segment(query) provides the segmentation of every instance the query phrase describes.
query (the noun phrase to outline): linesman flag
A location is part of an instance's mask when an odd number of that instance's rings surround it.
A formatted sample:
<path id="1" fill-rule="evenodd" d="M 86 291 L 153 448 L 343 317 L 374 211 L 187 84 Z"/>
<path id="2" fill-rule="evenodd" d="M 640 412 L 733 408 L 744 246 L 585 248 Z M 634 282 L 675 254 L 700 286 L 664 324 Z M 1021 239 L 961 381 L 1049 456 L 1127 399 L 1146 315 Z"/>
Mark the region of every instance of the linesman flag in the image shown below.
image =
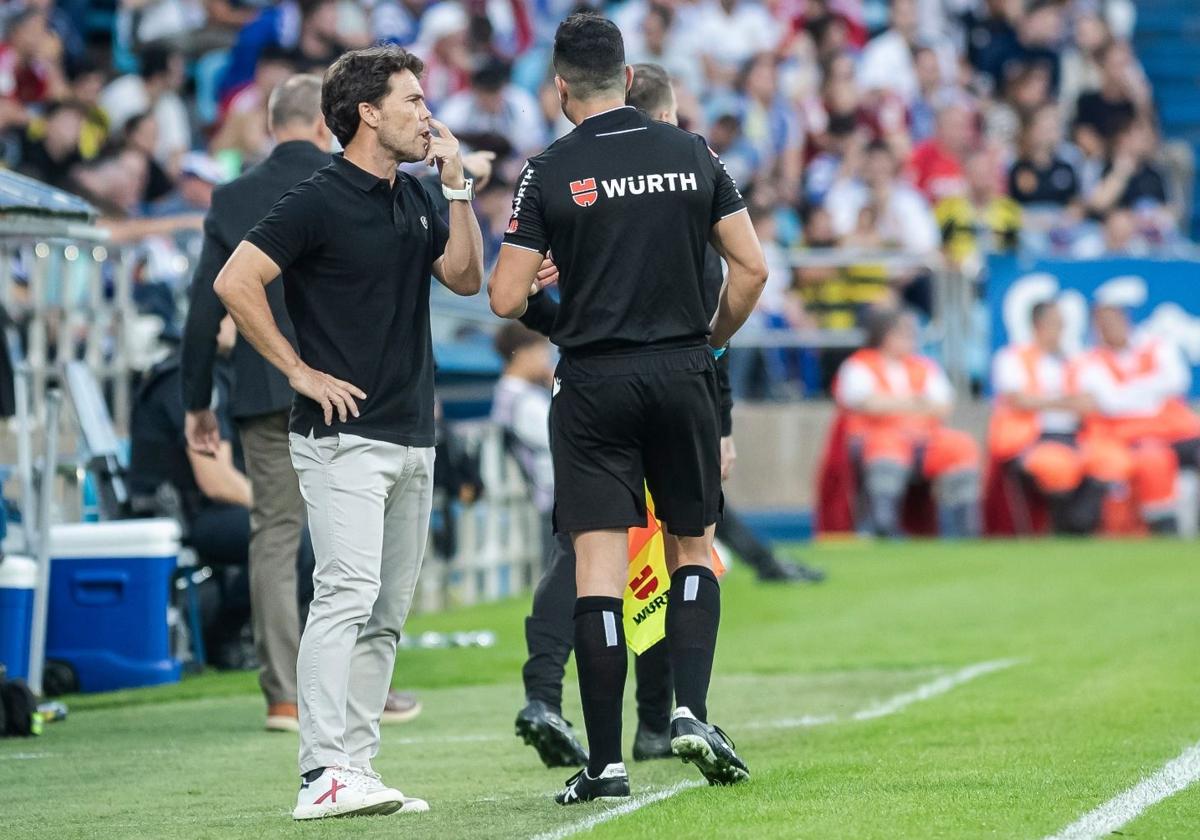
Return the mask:
<path id="1" fill-rule="evenodd" d="M 653 501 L 647 492 L 647 524 L 643 527 L 631 528 L 628 532 L 629 566 L 628 584 L 624 594 L 624 628 L 628 647 L 636 654 L 640 654 L 666 637 L 665 618 L 670 578 L 666 564 L 664 544 L 664 530 L 661 523 L 654 515 Z M 719 577 L 724 574 L 725 568 L 714 547 L 712 554 L 715 574 Z"/>

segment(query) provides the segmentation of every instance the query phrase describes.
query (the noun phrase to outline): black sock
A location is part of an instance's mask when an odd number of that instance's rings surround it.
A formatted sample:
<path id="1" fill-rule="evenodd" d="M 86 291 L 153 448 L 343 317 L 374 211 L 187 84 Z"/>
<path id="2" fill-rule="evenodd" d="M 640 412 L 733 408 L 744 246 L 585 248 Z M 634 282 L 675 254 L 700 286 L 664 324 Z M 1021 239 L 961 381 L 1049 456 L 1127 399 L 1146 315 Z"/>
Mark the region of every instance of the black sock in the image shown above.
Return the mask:
<path id="1" fill-rule="evenodd" d="M 674 681 L 676 705 L 688 708 L 698 720 L 707 721 L 706 704 L 720 617 L 720 591 L 718 582 L 712 571 L 702 566 L 688 565 L 678 568 L 672 577 L 665 623 L 670 663 Z"/>
<path id="2" fill-rule="evenodd" d="M 320 767 L 302 774 L 302 777 L 306 783 L 310 783 L 319 778 L 326 768 L 324 767 Z"/>
<path id="3" fill-rule="evenodd" d="M 622 600 L 618 598 L 595 596 L 577 598 L 575 613 L 575 652 L 590 758 L 587 770 L 590 776 L 596 777 L 610 764 L 622 761 L 621 742 L 622 708 L 628 658 L 623 630 Z"/>

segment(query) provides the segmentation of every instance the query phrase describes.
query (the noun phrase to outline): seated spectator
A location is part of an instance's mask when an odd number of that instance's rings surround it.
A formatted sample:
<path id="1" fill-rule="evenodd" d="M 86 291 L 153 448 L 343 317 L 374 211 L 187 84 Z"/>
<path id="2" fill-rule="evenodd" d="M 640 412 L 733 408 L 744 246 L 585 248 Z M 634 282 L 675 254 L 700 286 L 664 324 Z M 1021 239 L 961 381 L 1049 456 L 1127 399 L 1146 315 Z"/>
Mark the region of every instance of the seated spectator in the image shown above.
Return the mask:
<path id="1" fill-rule="evenodd" d="M 861 528 L 878 536 L 901 537 L 901 508 L 911 485 L 931 484 L 937 512 L 939 534 L 948 537 L 967 537 L 979 534 L 979 447 L 968 434 L 943 425 L 953 405 L 953 390 L 937 363 L 916 353 L 917 326 L 914 317 L 899 310 L 877 310 L 868 317 L 866 346 L 848 358 L 839 371 L 834 396 L 845 414 L 852 456 L 861 476 L 860 487 L 864 501 Z"/>
<path id="2" fill-rule="evenodd" d="M 1059 152 L 1062 141 L 1060 113 L 1055 103 L 1047 103 L 1033 112 L 1022 127 L 1018 156 L 1008 172 L 1008 194 L 1021 206 L 1035 210 L 1050 209 L 1058 214 L 1069 208 L 1078 209 L 1080 194 L 1079 178 L 1073 166 Z"/>
<path id="3" fill-rule="evenodd" d="M 442 104 L 437 115 L 464 145 L 473 148 L 487 135 L 503 137 L 511 144 L 513 153 L 523 162 L 528 157 L 540 151 L 547 143 L 547 132 L 536 99 L 525 90 L 511 83 L 509 65 L 501 59 L 489 59 L 473 72 L 469 89 L 452 95 Z"/>
<path id="4" fill-rule="evenodd" d="M 908 128 L 911 140 L 918 145 L 930 139 L 935 135 L 937 113 L 948 94 L 936 53 L 931 48 L 922 46 L 916 49 L 913 57 L 915 74 L 917 81 L 917 92 L 908 107 Z"/>
<path id="5" fill-rule="evenodd" d="M 718 115 L 733 114 L 742 127 L 742 136 L 752 147 L 760 163 L 757 175 L 776 184 L 786 196 L 798 195 L 802 170 L 803 134 L 793 109 L 778 89 L 778 62 L 773 53 L 761 53 L 754 56 L 743 65 L 735 81 L 734 93 L 711 99 L 711 113 Z"/>
<path id="6" fill-rule="evenodd" d="M 30 123 L 21 156 L 20 172 L 59 189 L 70 189 L 69 170 L 83 160 L 80 150 L 80 141 L 85 118 L 85 109 L 77 103 L 69 101 L 62 101 L 49 104 L 41 118 Z"/>
<path id="7" fill-rule="evenodd" d="M 1121 306 L 1101 301 L 1095 306 L 1093 315 L 1097 346 L 1082 356 L 1078 378 L 1079 390 L 1093 400 L 1096 410 L 1085 418 L 1087 434 L 1103 440 L 1112 440 L 1133 448 L 1136 460 L 1156 459 L 1155 483 L 1140 490 L 1134 487 L 1144 517 L 1156 531 L 1174 531 L 1176 502 L 1173 474 L 1178 465 L 1200 470 L 1200 417 L 1188 407 L 1186 399 L 1191 377 L 1176 345 L 1152 336 L 1134 337 L 1128 314 Z"/>
<path id="8" fill-rule="evenodd" d="M 1102 217 L 1114 208 L 1129 209 L 1148 216 L 1156 217 L 1164 227 L 1174 227 L 1174 218 L 1168 206 L 1167 179 L 1155 161 L 1155 134 L 1147 121 L 1135 119 L 1121 129 L 1115 137 L 1110 158 L 1103 171 L 1101 181 L 1087 198 L 1088 209 Z"/>
<path id="9" fill-rule="evenodd" d="M 549 416 L 554 368 L 550 343 L 546 338 L 518 322 L 508 322 L 498 333 L 495 340 L 495 348 L 503 363 L 503 371 L 495 389 L 491 418 L 504 431 L 506 447 L 516 460 L 532 490 L 533 502 L 542 519 L 543 569 L 548 568 L 551 552 L 555 544 L 552 520 L 554 476 L 549 439 Z"/>
<path id="10" fill-rule="evenodd" d="M 147 165 L 147 176 L 143 202 L 148 204 L 159 200 L 171 192 L 175 186 L 175 181 L 159 163 L 154 156 L 158 145 L 158 122 L 153 113 L 148 111 L 130 117 L 125 124 L 123 131 L 124 147 L 135 151 L 144 157 Z"/>
<path id="11" fill-rule="evenodd" d="M 273 145 L 268 131 L 267 106 L 271 91 L 296 72 L 290 53 L 278 47 L 269 47 L 262 52 L 255 68 L 253 81 L 232 95 L 223 111 L 223 118 L 210 146 L 212 152 L 233 152 L 244 167 L 263 161 L 269 154 Z"/>
<path id="12" fill-rule="evenodd" d="M 973 113 L 962 100 L 945 103 L 937 112 L 934 136 L 914 148 L 908 161 L 908 172 L 914 184 L 933 206 L 947 198 L 963 195 L 966 190 L 963 168 L 964 158 L 977 139 Z"/>
<path id="13" fill-rule="evenodd" d="M 658 2 L 644 3 L 630 0 L 614 12 L 613 19 L 621 28 L 626 37 L 626 61 L 631 64 L 652 63 L 663 67 L 675 82 L 695 94 L 704 90 L 703 72 L 699 58 L 693 50 L 682 48 L 679 42 L 681 33 L 680 14 L 673 6 Z"/>
<path id="14" fill-rule="evenodd" d="M 690 47 L 699 54 L 708 85 L 717 90 L 728 89 L 734 85 L 740 68 L 755 55 L 776 50 L 781 42 L 782 28 L 773 19 L 765 6 L 753 0 L 709 0 L 699 6 L 690 22 L 685 36 Z"/>
<path id="15" fill-rule="evenodd" d="M 919 87 L 914 62 L 914 51 L 918 45 L 918 13 L 916 0 L 890 0 L 889 28 L 873 38 L 863 48 L 857 71 L 858 84 L 863 91 L 885 90 L 896 94 L 907 104 L 913 101 L 919 93 Z"/>
<path id="16" fill-rule="evenodd" d="M 1019 18 L 1017 40 L 1018 52 L 1009 61 L 1025 66 L 1041 68 L 1047 76 L 1050 91 L 1054 93 L 1058 91 L 1061 72 L 1060 50 L 1064 25 L 1064 8 L 1060 0 L 1033 0 L 1027 4 L 1023 15 Z M 1010 68 L 1006 64 L 1002 69 L 1007 76 Z"/>
<path id="17" fill-rule="evenodd" d="M 23 106 L 34 105 L 62 97 L 67 92 L 62 61 L 63 46 L 58 36 L 50 30 L 45 12 L 36 8 L 28 8 L 9 19 L 0 48 L 0 99 L 7 103 L 3 112 L 5 128 L 14 125 L 24 125 L 28 118 Z"/>
<path id="18" fill-rule="evenodd" d="M 1059 87 L 1058 98 L 1060 102 L 1075 103 L 1083 93 L 1098 90 L 1101 84 L 1100 58 L 1105 47 L 1113 39 L 1108 25 L 1098 9 L 1085 7 L 1075 16 L 1072 37 L 1062 52 L 1062 76 Z"/>
<path id="19" fill-rule="evenodd" d="M 1100 442 L 1081 446 L 1080 433 L 1081 417 L 1093 409 L 1092 399 L 1076 391 L 1074 370 L 1061 345 L 1064 318 L 1055 303 L 1043 300 L 1031 309 L 1032 341 L 1027 344 L 1012 344 L 1000 350 L 993 361 L 992 386 L 996 399 L 988 430 L 988 453 L 991 460 L 1020 483 L 1020 489 L 1046 502 L 1051 526 L 1056 533 L 1083 534 L 1095 532 L 1100 523 L 1105 487 L 1110 483 L 1127 484 L 1137 469 L 1133 484 L 1141 489 L 1154 479 L 1143 471 L 1157 467 L 1152 461 L 1136 462 L 1121 444 Z"/>
<path id="20" fill-rule="evenodd" d="M 183 55 L 155 47 L 140 53 L 140 73 L 121 76 L 105 87 L 100 98 L 100 104 L 107 114 L 113 131 L 123 132 L 132 117 L 149 111 L 153 113 L 157 126 L 157 140 L 152 156 L 169 174 L 177 171 L 179 157 L 191 148 L 191 129 L 187 108 L 180 96 L 185 80 Z"/>
<path id="21" fill-rule="evenodd" d="M 450 96 L 468 87 L 472 65 L 472 57 L 468 47 L 469 18 L 461 5 L 453 0 L 447 0 L 431 6 L 421 17 L 418 41 L 411 49 L 425 61 L 425 72 L 422 78 L 422 88 L 431 107 L 436 107 Z"/>
<path id="22" fill-rule="evenodd" d="M 79 61 L 72 64 L 69 76 L 69 99 L 79 104 L 84 110 L 84 120 L 80 137 L 80 153 L 83 159 L 90 160 L 96 157 L 104 146 L 109 136 L 110 126 L 109 117 L 100 105 L 100 96 L 107 79 L 107 75 L 100 65 L 86 61 Z"/>
<path id="23" fill-rule="evenodd" d="M 1052 101 L 1050 86 L 1050 76 L 1045 67 L 1037 64 L 1026 65 L 1016 64 L 1006 80 L 1003 90 L 1003 99 L 990 105 L 984 113 L 984 131 L 989 141 L 1001 143 L 1008 149 L 1017 145 L 1022 124 L 1034 111 Z"/>
<path id="24" fill-rule="evenodd" d="M 889 145 L 875 140 L 867 147 L 861 169 L 861 177 L 854 178 L 844 177 L 829 190 L 824 203 L 831 215 L 835 234 L 841 237 L 851 234 L 858 224 L 861 211 L 866 207 L 873 211 L 873 228 L 884 247 L 895 247 L 909 254 L 922 255 L 936 252 L 940 240 L 935 220 L 925 198 L 900 178 L 898 163 Z"/>
<path id="25" fill-rule="evenodd" d="M 1022 10 L 1022 4 L 1006 0 L 987 0 L 982 14 L 971 9 L 964 16 L 966 55 L 967 62 L 986 80 L 985 90 L 998 91 L 1002 89 L 1006 76 L 1006 69 L 1012 60 L 1018 58 L 1021 52 L 1017 30 Z"/>
<path id="26" fill-rule="evenodd" d="M 236 566 L 237 572 L 227 575 L 221 614 L 206 628 L 206 640 L 218 666 L 225 660 L 224 650 L 236 645 L 249 618 L 249 597 L 245 570 L 248 560 L 251 492 L 249 482 L 239 467 L 235 435 L 228 400 L 232 371 L 225 363 L 214 368 L 215 411 L 220 423 L 222 443 L 215 458 L 199 454 L 188 448 L 183 428 L 185 416 L 178 352 L 173 354 L 148 374 L 133 404 L 130 425 L 131 450 L 129 475 L 131 492 L 144 497 L 160 496 L 165 485 L 175 495 L 187 542 L 195 551 L 203 564 L 223 569 Z M 237 336 L 230 318 L 224 319 L 219 337 L 220 351 L 224 357 L 231 351 Z M 311 545 L 307 538 L 302 541 L 298 562 L 302 578 L 310 577 L 313 561 Z"/>
<path id="27" fill-rule="evenodd" d="M 935 214 L 941 231 L 945 253 L 952 263 L 959 266 L 978 265 L 982 255 L 1016 251 L 1022 224 L 1021 207 L 1001 190 L 1001 172 L 996 148 L 986 147 L 969 152 L 965 161 L 966 191 L 964 195 L 946 198 L 936 205 Z"/>
<path id="28" fill-rule="evenodd" d="M 1098 90 L 1083 92 L 1076 103 L 1074 121 L 1079 130 L 1078 138 L 1085 152 L 1090 154 L 1112 142 L 1120 131 L 1138 116 L 1148 115 L 1151 107 L 1149 85 L 1125 41 L 1110 41 L 1098 55 L 1101 71 L 1100 86 Z"/>

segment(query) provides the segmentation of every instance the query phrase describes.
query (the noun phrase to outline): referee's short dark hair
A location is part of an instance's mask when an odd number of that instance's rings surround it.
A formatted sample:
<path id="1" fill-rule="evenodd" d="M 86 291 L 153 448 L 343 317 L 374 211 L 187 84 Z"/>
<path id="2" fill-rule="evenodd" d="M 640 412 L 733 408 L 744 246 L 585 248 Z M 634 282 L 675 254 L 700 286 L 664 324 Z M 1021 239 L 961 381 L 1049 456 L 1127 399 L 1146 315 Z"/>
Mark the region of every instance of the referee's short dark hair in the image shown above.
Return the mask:
<path id="1" fill-rule="evenodd" d="M 365 102 L 377 107 L 390 91 L 391 77 L 398 72 L 409 71 L 419 78 L 424 69 L 424 64 L 420 58 L 397 46 L 382 45 L 344 53 L 325 73 L 321 94 L 321 108 L 327 125 L 343 147 L 349 144 L 357 132 L 360 121 L 358 105 Z"/>
<path id="2" fill-rule="evenodd" d="M 632 84 L 626 96 L 626 103 L 652 116 L 669 109 L 674 95 L 669 75 L 661 66 L 650 63 L 640 63 L 633 66 L 634 76 Z"/>
<path id="3" fill-rule="evenodd" d="M 494 342 L 494 346 L 504 365 L 508 365 L 519 351 L 527 347 L 537 345 L 547 341 L 542 335 L 530 329 L 516 321 L 510 321 L 501 328 L 496 335 Z"/>
<path id="4" fill-rule="evenodd" d="M 622 91 L 624 87 L 625 52 L 622 35 L 614 22 L 588 11 L 572 13 L 559 25 L 555 35 L 553 61 L 555 71 L 571 88 L 575 97 L 582 99 L 593 98 L 599 94 Z"/>

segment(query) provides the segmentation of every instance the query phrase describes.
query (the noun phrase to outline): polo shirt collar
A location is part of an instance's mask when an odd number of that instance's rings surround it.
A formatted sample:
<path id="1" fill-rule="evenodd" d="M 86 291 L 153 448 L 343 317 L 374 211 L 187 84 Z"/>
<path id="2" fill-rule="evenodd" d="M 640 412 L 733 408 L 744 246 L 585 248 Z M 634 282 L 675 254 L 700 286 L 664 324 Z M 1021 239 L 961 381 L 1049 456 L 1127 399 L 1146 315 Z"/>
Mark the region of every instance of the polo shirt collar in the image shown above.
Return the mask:
<path id="1" fill-rule="evenodd" d="M 378 186 L 381 182 L 390 187 L 387 181 L 359 167 L 345 158 L 341 151 L 333 155 L 333 166 L 355 186 L 363 192 L 368 192 Z"/>
<path id="2" fill-rule="evenodd" d="M 640 122 L 641 112 L 629 105 L 624 105 L 593 114 L 583 120 L 575 128 L 580 131 L 591 132 L 600 132 L 618 126 Z"/>

